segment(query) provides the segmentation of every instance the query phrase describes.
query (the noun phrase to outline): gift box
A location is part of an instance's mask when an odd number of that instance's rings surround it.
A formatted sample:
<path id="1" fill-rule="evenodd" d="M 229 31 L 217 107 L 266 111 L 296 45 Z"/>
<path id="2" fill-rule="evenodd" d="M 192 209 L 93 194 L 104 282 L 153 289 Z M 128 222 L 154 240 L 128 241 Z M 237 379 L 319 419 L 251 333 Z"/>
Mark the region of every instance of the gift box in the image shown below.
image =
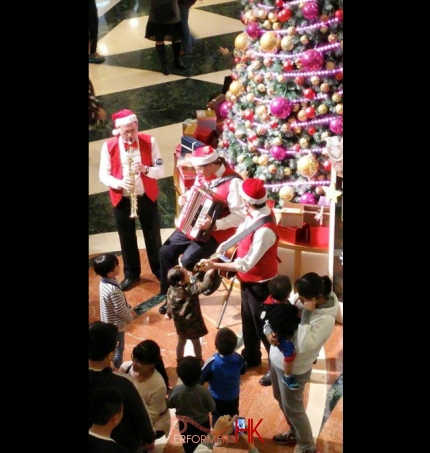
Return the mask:
<path id="1" fill-rule="evenodd" d="M 182 122 L 182 133 L 183 135 L 187 135 L 185 132 L 187 127 L 195 124 L 197 127 L 197 121 L 196 119 L 192 119 L 188 118 Z"/>
<path id="2" fill-rule="evenodd" d="M 180 158 L 182 157 L 181 150 L 181 144 L 178 144 L 175 148 L 175 154 L 176 158 Z"/>
<path id="3" fill-rule="evenodd" d="M 197 138 L 197 133 L 198 125 L 197 120 L 196 122 L 189 124 L 184 128 L 183 135 L 186 136 L 190 137 Z"/>
<path id="4" fill-rule="evenodd" d="M 210 130 L 216 130 L 216 126 L 217 118 L 215 111 L 210 109 L 206 109 L 208 110 L 197 110 L 196 113 L 198 125 L 199 132 L 202 131 L 209 129 Z"/>
<path id="5" fill-rule="evenodd" d="M 310 225 L 321 226 L 329 226 L 330 207 L 325 205 L 318 205 L 304 204 L 303 217 L 303 221 Z"/>
<path id="6" fill-rule="evenodd" d="M 193 150 L 199 147 L 204 146 L 205 146 L 205 143 L 196 139 L 197 138 L 186 136 L 182 136 L 181 139 L 181 153 L 183 157 L 186 153 L 192 153 Z"/>
<path id="7" fill-rule="evenodd" d="M 321 226 L 309 225 L 309 245 L 312 247 L 324 248 L 328 247 L 329 243 L 329 226 Z"/>
<path id="8" fill-rule="evenodd" d="M 309 230 L 307 226 L 299 227 L 283 227 L 278 225 L 279 237 L 280 242 L 286 242 L 295 244 L 300 243 L 307 243 L 308 239 L 308 234 L 307 234 Z"/>
<path id="9" fill-rule="evenodd" d="M 224 118 L 221 116 L 220 109 L 221 105 L 225 102 L 225 94 L 220 94 L 217 96 L 208 103 L 207 107 L 212 110 L 214 110 L 218 121 Z"/>
<path id="10" fill-rule="evenodd" d="M 302 227 L 303 223 L 304 223 L 303 216 L 304 205 L 297 203 L 288 203 L 284 203 L 282 210 L 277 208 L 273 209 L 278 225 L 284 227 Z"/>

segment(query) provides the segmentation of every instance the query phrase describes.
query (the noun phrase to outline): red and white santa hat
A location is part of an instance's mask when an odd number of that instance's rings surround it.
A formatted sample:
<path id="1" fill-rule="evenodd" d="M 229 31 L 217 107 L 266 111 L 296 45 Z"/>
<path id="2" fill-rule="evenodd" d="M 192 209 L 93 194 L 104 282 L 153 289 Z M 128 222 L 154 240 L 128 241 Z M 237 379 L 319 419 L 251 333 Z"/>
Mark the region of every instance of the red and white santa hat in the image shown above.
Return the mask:
<path id="1" fill-rule="evenodd" d="M 115 135 L 119 135 L 119 127 L 122 126 L 129 124 L 133 122 L 138 121 L 136 116 L 135 113 L 130 110 L 126 109 L 123 109 L 111 115 L 115 128 L 112 132 L 114 136 Z"/>
<path id="2" fill-rule="evenodd" d="M 216 150 L 210 146 L 202 146 L 197 148 L 192 151 L 191 162 L 193 166 L 200 166 L 208 164 L 213 162 L 217 160 L 219 156 Z"/>
<path id="3" fill-rule="evenodd" d="M 260 179 L 256 178 L 246 178 L 243 182 L 239 189 L 240 196 L 246 201 L 252 204 L 256 204 L 256 205 L 264 203 L 267 199 L 267 195 L 266 190 L 264 186 L 264 182 Z"/>

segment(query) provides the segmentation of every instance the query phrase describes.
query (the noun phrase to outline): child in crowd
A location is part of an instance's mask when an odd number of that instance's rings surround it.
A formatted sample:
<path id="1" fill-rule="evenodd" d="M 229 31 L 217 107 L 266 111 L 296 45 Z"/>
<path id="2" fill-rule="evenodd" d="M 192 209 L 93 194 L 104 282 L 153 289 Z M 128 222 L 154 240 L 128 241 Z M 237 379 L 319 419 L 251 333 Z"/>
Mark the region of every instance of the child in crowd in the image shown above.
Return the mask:
<path id="1" fill-rule="evenodd" d="M 268 286 L 269 292 L 269 296 L 263 303 L 262 319 L 266 320 L 271 326 L 279 342 L 278 348 L 284 353 L 284 370 L 283 383 L 292 390 L 300 388 L 292 371 L 294 359 L 296 355 L 294 344 L 290 341 L 300 321 L 299 308 L 290 302 L 289 297 L 292 290 L 291 279 L 285 275 L 279 275 L 270 280 Z"/>
<path id="2" fill-rule="evenodd" d="M 214 399 L 217 407 L 212 412 L 212 425 L 213 427 L 219 417 L 227 414 L 233 416 L 239 413 L 239 405 L 240 383 L 241 376 L 246 372 L 247 367 L 244 359 L 236 350 L 238 340 L 236 334 L 229 328 L 225 327 L 218 330 L 215 339 L 215 347 L 218 351 L 207 359 L 202 369 L 200 380 L 202 384 L 209 382 L 208 388 Z"/>
<path id="3" fill-rule="evenodd" d="M 125 347 L 125 334 L 126 326 L 138 315 L 128 303 L 116 277 L 120 274 L 119 260 L 113 253 L 106 253 L 93 259 L 93 267 L 96 274 L 102 277 L 99 286 L 100 302 L 100 315 L 101 321 L 116 325 L 118 329 L 118 342 L 115 355 L 113 362 L 114 367 L 118 369 L 123 361 L 123 354 Z"/>
<path id="4" fill-rule="evenodd" d="M 123 416 L 123 397 L 121 392 L 118 388 L 108 386 L 97 388 L 90 399 L 90 409 L 91 419 L 93 420 L 92 425 L 89 430 L 89 453 L 97 453 L 101 452 L 112 453 L 127 453 L 129 450 L 114 441 L 111 437 L 112 430 L 120 423 Z"/>
<path id="5" fill-rule="evenodd" d="M 216 271 L 209 271 L 205 273 L 199 273 L 191 278 L 188 272 L 184 267 L 177 265 L 172 268 L 168 271 L 167 278 L 170 286 L 167 292 L 167 318 L 173 319 L 178 339 L 176 354 L 178 364 L 183 359 L 184 355 L 185 346 L 188 339 L 192 341 L 195 357 L 202 362 L 202 350 L 200 338 L 208 334 L 208 330 L 205 324 L 200 307 L 199 295 L 210 288 Z"/>
<path id="6" fill-rule="evenodd" d="M 193 453 L 199 444 L 200 440 L 203 436 L 207 436 L 210 431 L 210 423 L 209 414 L 215 410 L 216 404 L 211 394 L 208 389 L 199 383 L 201 368 L 200 362 L 196 357 L 190 356 L 185 356 L 179 363 L 177 369 L 177 374 L 182 382 L 178 382 L 172 391 L 168 399 L 168 408 L 176 408 L 176 415 L 179 421 L 179 431 L 184 440 L 183 447 L 186 453 Z"/>
<path id="7" fill-rule="evenodd" d="M 153 340 L 148 339 L 141 342 L 134 347 L 132 352 L 131 361 L 125 361 L 118 371 L 128 374 L 131 378 L 144 402 L 156 433 L 155 438 L 168 437 L 170 430 L 170 414 L 167 405 L 166 398 L 169 388 L 168 376 L 166 372 L 159 345 Z"/>

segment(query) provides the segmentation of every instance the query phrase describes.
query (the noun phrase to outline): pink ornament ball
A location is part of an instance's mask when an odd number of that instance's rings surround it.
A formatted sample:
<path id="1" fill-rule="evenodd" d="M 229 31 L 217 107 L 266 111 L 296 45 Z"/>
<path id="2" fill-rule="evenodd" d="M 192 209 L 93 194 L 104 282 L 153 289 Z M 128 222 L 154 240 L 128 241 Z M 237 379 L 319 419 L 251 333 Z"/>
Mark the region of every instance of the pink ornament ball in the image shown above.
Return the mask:
<path id="1" fill-rule="evenodd" d="M 318 17 L 319 11 L 317 3 L 314 1 L 307 1 L 304 5 L 302 9 L 302 13 L 305 18 L 309 20 L 312 20 Z"/>
<path id="2" fill-rule="evenodd" d="M 220 107 L 219 112 L 222 117 L 225 118 L 228 116 L 228 110 L 229 112 L 228 106 L 228 102 L 226 101 L 227 102 L 223 102 Z"/>
<path id="3" fill-rule="evenodd" d="M 305 204 L 317 204 L 316 198 L 315 195 L 309 192 L 305 193 L 300 197 L 300 203 Z"/>
<path id="4" fill-rule="evenodd" d="M 280 161 L 284 160 L 287 154 L 287 150 L 284 147 L 280 146 L 272 146 L 270 150 L 271 155 L 276 159 Z"/>
<path id="5" fill-rule="evenodd" d="M 313 71 L 317 70 L 321 68 L 324 62 L 324 58 L 322 53 L 320 51 L 313 49 L 309 49 L 303 53 L 303 55 L 301 58 L 301 62 L 305 70 L 312 71 Z"/>
<path id="6" fill-rule="evenodd" d="M 251 38 L 256 39 L 260 37 L 264 31 L 260 30 L 259 24 L 256 22 L 251 22 L 246 28 L 246 32 Z"/>
<path id="7" fill-rule="evenodd" d="M 339 118 L 336 118 L 330 121 L 329 126 L 330 130 L 337 135 L 341 135 L 343 132 L 343 120 L 340 116 Z"/>
<path id="8" fill-rule="evenodd" d="M 272 114 L 278 118 L 284 119 L 288 117 L 291 111 L 291 104 L 289 100 L 283 97 L 276 97 L 271 101 L 270 106 L 270 110 Z"/>

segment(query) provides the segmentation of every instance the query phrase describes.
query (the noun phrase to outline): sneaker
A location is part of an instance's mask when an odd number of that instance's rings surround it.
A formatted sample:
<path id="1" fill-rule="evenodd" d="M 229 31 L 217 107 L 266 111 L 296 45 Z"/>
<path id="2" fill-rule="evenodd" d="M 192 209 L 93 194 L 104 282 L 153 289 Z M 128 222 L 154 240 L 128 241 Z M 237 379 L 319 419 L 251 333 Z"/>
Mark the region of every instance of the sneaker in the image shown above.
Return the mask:
<path id="1" fill-rule="evenodd" d="M 92 54 L 89 54 L 89 63 L 94 63 L 99 64 L 104 62 L 105 61 L 105 57 L 101 55 L 100 55 L 96 52 Z"/>
<path id="2" fill-rule="evenodd" d="M 292 431 L 289 431 L 284 434 L 278 434 L 274 436 L 272 438 L 275 443 L 282 445 L 292 445 L 296 444 L 296 437 L 290 432 Z"/>
<path id="3" fill-rule="evenodd" d="M 294 375 L 286 376 L 285 375 L 282 377 L 282 381 L 286 387 L 287 387 L 291 390 L 296 390 L 300 388 L 300 386 L 297 382 Z"/>

